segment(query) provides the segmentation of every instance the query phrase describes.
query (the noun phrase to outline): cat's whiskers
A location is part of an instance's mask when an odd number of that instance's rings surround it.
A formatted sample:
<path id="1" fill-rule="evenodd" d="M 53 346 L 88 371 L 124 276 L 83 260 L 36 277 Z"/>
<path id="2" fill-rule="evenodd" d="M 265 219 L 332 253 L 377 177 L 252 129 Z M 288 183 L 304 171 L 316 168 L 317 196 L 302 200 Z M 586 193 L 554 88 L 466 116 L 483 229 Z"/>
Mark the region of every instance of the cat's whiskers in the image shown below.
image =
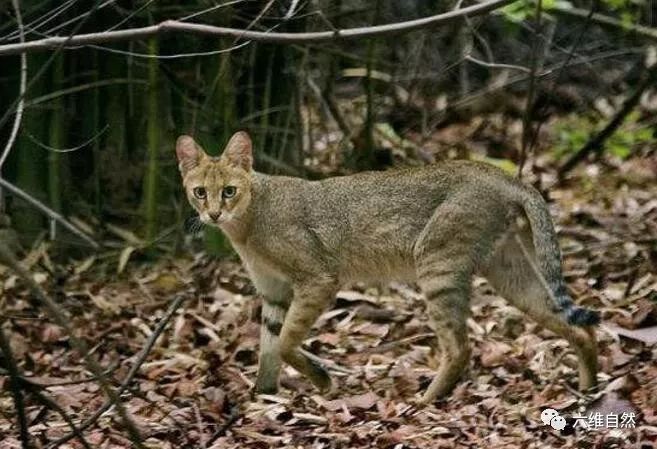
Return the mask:
<path id="1" fill-rule="evenodd" d="M 185 225 L 188 232 L 194 236 L 197 236 L 203 228 L 204 224 L 200 219 L 199 215 L 194 215 L 189 217 L 186 221 Z"/>

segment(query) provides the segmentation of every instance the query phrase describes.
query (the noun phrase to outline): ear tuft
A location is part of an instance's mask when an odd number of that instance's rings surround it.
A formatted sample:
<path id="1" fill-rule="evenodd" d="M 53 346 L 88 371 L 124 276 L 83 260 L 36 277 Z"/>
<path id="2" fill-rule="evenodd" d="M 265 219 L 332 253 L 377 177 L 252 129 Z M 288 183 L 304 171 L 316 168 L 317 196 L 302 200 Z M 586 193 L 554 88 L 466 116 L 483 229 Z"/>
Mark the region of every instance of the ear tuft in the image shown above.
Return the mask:
<path id="1" fill-rule="evenodd" d="M 176 142 L 176 153 L 179 163 L 179 170 L 183 175 L 190 170 L 199 165 L 199 161 L 203 154 L 203 150 L 196 143 L 193 138 L 187 135 L 181 135 Z"/>
<path id="2" fill-rule="evenodd" d="M 226 160 L 229 164 L 244 169 L 242 170 L 250 171 L 253 165 L 252 144 L 250 136 L 245 131 L 239 131 L 234 134 L 229 141 L 222 155 L 222 159 Z"/>

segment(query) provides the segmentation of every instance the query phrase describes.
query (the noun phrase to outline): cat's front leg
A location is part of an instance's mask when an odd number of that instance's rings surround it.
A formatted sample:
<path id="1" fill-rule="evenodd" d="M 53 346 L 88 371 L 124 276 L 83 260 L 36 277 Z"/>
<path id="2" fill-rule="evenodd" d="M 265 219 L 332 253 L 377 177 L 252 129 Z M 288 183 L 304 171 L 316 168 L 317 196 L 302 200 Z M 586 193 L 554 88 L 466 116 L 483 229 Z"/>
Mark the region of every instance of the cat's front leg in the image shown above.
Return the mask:
<path id="1" fill-rule="evenodd" d="M 260 350 L 258 371 L 255 388 L 256 393 L 267 394 L 275 394 L 278 389 L 278 382 L 281 366 L 280 341 L 280 333 L 287 309 L 279 303 L 271 302 L 265 297 L 263 300 L 260 336 Z"/>
<path id="2" fill-rule="evenodd" d="M 262 313 L 260 335 L 260 350 L 258 371 L 255 388 L 256 393 L 273 394 L 278 391 L 278 381 L 281 367 L 280 340 L 280 334 L 283 324 L 292 296 L 292 290 L 285 282 L 262 278 L 256 281 L 256 286 L 263 296 Z"/>
<path id="3" fill-rule="evenodd" d="M 330 303 L 337 291 L 337 282 L 332 278 L 319 276 L 310 281 L 298 284 L 294 288 L 294 298 L 287 313 L 280 335 L 280 351 L 281 359 L 306 376 L 321 392 L 328 392 L 331 387 L 331 379 L 326 369 L 315 361 L 307 357 L 300 349 L 302 343 L 308 334 L 312 326 Z"/>

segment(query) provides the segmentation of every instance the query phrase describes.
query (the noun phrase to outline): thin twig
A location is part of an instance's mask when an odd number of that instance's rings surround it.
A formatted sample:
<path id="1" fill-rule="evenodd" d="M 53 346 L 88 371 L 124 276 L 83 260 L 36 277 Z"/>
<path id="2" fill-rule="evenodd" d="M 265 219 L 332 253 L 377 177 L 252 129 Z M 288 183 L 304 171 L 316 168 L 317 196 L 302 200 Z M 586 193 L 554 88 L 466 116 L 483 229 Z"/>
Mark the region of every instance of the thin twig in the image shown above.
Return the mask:
<path id="1" fill-rule="evenodd" d="M 78 439 L 85 449 L 92 449 L 91 446 L 75 423 L 71 417 L 58 403 L 41 391 L 40 386 L 28 381 L 23 378 L 22 380 L 26 388 L 31 394 L 35 396 L 38 401 L 42 403 L 45 407 L 49 408 L 59 414 L 64 421 L 68 424 L 77 439 Z"/>
<path id="2" fill-rule="evenodd" d="M 10 388 L 13 398 L 20 438 L 23 449 L 30 449 L 32 446 L 30 442 L 28 428 L 27 420 L 19 371 L 14 357 L 11 348 L 9 341 L 6 337 L 2 327 L 4 320 L 0 324 L 0 347 L 8 371 L 10 380 Z"/>
<path id="3" fill-rule="evenodd" d="M 27 57 L 25 52 L 21 52 L 20 57 L 20 77 L 19 92 L 20 100 L 17 105 L 15 119 L 10 134 L 10 136 L 0 156 L 0 178 L 2 175 L 2 168 L 17 137 L 22 119 L 25 103 L 25 96 L 27 80 Z M 19 31 L 20 42 L 23 43 L 25 42 L 23 23 L 18 0 L 12 0 L 12 4 L 14 8 Z M 4 211 L 4 205 L 2 191 L 0 188 L 0 212 Z"/>
<path id="4" fill-rule="evenodd" d="M 97 377 L 93 376 L 78 380 L 65 381 L 61 381 L 48 383 L 42 383 L 38 382 L 27 376 L 21 375 L 21 381 L 42 389 L 46 389 L 54 387 L 76 385 L 93 382 L 97 381 Z M 105 375 L 110 376 L 117 368 L 119 364 L 115 364 L 109 368 L 105 371 Z M 4 369 L 0 369 L 0 375 L 7 375 L 10 373 Z"/>
<path id="5" fill-rule="evenodd" d="M 0 128 L 2 128 L 8 119 L 15 110 L 17 106 L 25 97 L 27 93 L 35 84 L 47 71 L 57 56 L 67 45 L 71 38 L 73 38 L 80 29 L 100 6 L 101 0 L 97 0 L 87 14 L 87 16 L 74 27 L 69 36 L 59 38 L 59 43 L 54 46 L 54 51 L 48 58 L 26 85 L 25 91 L 16 98 L 10 105 L 0 119 Z M 19 49 L 13 54 L 22 53 L 23 49 Z M 17 45 L 27 45 L 29 42 L 22 44 L 14 44 Z"/>
<path id="6" fill-rule="evenodd" d="M 559 169 L 559 176 L 561 177 L 570 171 L 591 152 L 602 152 L 604 143 L 609 137 L 611 137 L 622 124 L 626 118 L 634 109 L 640 101 L 642 95 L 647 88 L 655 86 L 657 82 L 657 62 L 649 70 L 646 76 L 637 87 L 631 96 L 627 98 L 620 109 L 603 129 L 593 137 Z"/>
<path id="7" fill-rule="evenodd" d="M 160 55 L 123 50 L 97 45 L 88 45 L 89 48 L 128 56 L 146 59 L 152 59 L 165 60 L 186 58 L 191 57 L 208 56 L 232 52 L 248 45 L 251 41 L 246 41 L 229 47 L 216 50 L 197 52 L 180 53 L 169 55 Z"/>
<path id="8" fill-rule="evenodd" d="M 183 17 L 178 19 L 178 21 L 185 21 L 216 10 L 226 7 L 233 6 L 231 5 L 242 3 L 248 0 L 232 0 L 234 1 L 223 2 L 220 4 L 189 14 Z"/>
<path id="9" fill-rule="evenodd" d="M 548 90 L 552 90 L 559 82 L 564 72 L 565 74 L 565 69 L 569 64 L 572 58 L 576 55 L 575 51 L 582 41 L 590 24 L 590 21 L 598 5 L 599 0 L 593 0 L 592 4 L 585 21 L 578 36 L 560 70 L 548 89 Z M 532 150 L 536 144 L 542 127 L 545 121 L 540 121 L 531 135 L 531 141 L 529 144 L 529 150 Z M 519 176 L 521 172 L 519 169 Z"/>
<path id="10" fill-rule="evenodd" d="M 299 2 L 299 0 L 292 0 L 292 1 L 288 10 L 284 16 L 284 20 L 288 20 L 292 18 L 295 15 L 297 6 Z"/>
<path id="11" fill-rule="evenodd" d="M 627 23 L 599 13 L 590 14 L 590 12 L 584 9 L 562 6 L 556 1 L 549 10 L 562 14 L 590 20 L 601 25 L 609 26 L 620 29 L 628 33 L 635 34 L 652 39 L 657 40 L 657 28 L 644 26 L 637 24 Z"/>
<path id="12" fill-rule="evenodd" d="M 68 48 L 101 43 L 112 43 L 144 39 L 161 33 L 180 32 L 210 36 L 228 36 L 260 42 L 284 44 L 299 43 L 312 43 L 375 37 L 408 32 L 445 24 L 488 13 L 514 2 L 516 0 L 489 0 L 489 1 L 457 10 L 418 19 L 375 26 L 361 27 L 330 31 L 291 33 L 267 32 L 247 30 L 168 20 L 151 26 L 105 32 L 82 34 L 66 37 L 52 37 L 15 44 L 0 45 L 0 56 L 44 50 L 59 46 Z"/>
<path id="13" fill-rule="evenodd" d="M 25 24 L 24 28 L 29 31 L 33 29 L 35 30 L 51 21 L 57 17 L 64 12 L 74 4 L 76 0 L 69 0 L 58 7 L 53 9 L 49 9 L 46 13 L 34 20 L 26 24 Z M 19 35 L 19 31 L 13 31 L 8 34 L 4 36 L 0 37 L 0 41 L 13 40 Z"/>
<path id="14" fill-rule="evenodd" d="M 557 74 L 557 79 L 563 69 L 577 66 L 616 57 L 624 56 L 630 54 L 644 54 L 645 50 L 637 48 L 635 49 L 628 49 L 607 51 L 584 60 L 579 60 L 570 62 L 554 64 L 537 74 L 537 77 L 544 78 Z M 505 82 L 487 86 L 467 96 L 459 98 L 449 105 L 449 109 L 457 109 L 466 106 L 482 97 L 489 95 L 508 87 L 525 81 L 529 78 L 525 75 L 517 75 Z M 553 86 L 557 83 L 553 82 L 548 85 Z"/>
<path id="15" fill-rule="evenodd" d="M 135 84 L 146 85 L 148 84 L 146 80 L 121 78 L 114 78 L 110 79 L 102 80 L 79 85 L 69 88 L 63 89 L 41 96 L 29 99 L 25 106 L 28 108 L 41 103 L 50 101 L 59 97 L 83 91 L 89 89 L 120 84 Z"/>
<path id="16" fill-rule="evenodd" d="M 42 289 L 34 280 L 30 273 L 22 267 L 13 254 L 4 243 L 0 241 L 0 259 L 26 283 L 34 296 L 38 299 L 56 324 L 64 329 L 69 338 L 70 345 L 82 356 L 88 370 L 98 378 L 99 387 L 108 398 L 110 403 L 115 406 L 123 424 L 127 429 L 133 444 L 140 449 L 144 448 L 139 431 L 120 399 L 120 395 L 113 389 L 104 373 L 103 369 L 95 358 L 89 353 L 86 343 L 78 338 L 69 318 L 52 299 Z"/>
<path id="17" fill-rule="evenodd" d="M 542 0 L 538 0 L 536 4 L 536 26 L 535 35 L 531 53 L 531 60 L 528 91 L 522 125 L 522 137 L 521 150 L 518 165 L 517 177 L 521 179 L 524 166 L 530 146 L 532 131 L 532 120 L 536 87 L 538 80 L 536 75 L 540 64 L 538 51 L 540 38 L 542 34 Z"/>
<path id="18" fill-rule="evenodd" d="M 83 148 L 93 142 L 97 139 L 109 129 L 109 124 L 106 124 L 103 128 L 94 135 L 84 142 L 76 146 L 67 148 L 56 148 L 48 145 L 40 141 L 34 136 L 30 133 L 26 131 L 26 136 L 34 143 L 38 146 L 48 151 L 59 153 L 67 153 L 76 151 Z"/>
<path id="19" fill-rule="evenodd" d="M 180 306 L 185 298 L 183 294 L 178 294 L 174 299 L 155 329 L 150 336 L 144 347 L 139 354 L 135 362 L 116 392 L 119 397 L 128 389 L 134 377 L 149 354 L 156 341 L 163 331 L 173 315 Z M 111 400 L 108 400 L 90 417 L 78 426 L 80 430 L 85 430 L 95 423 L 113 404 Z M 75 436 L 72 432 L 63 436 L 51 444 L 49 448 L 53 449 L 69 440 Z"/>
<path id="20" fill-rule="evenodd" d="M 526 73 L 531 73 L 531 69 L 526 67 L 517 65 L 501 63 L 495 63 L 483 61 L 476 58 L 469 54 L 465 56 L 465 60 L 469 61 L 478 65 L 489 68 L 503 69 L 507 69 L 519 71 Z"/>
<path id="21" fill-rule="evenodd" d="M 55 220 L 71 232 L 82 239 L 95 249 L 99 249 L 100 245 L 89 236 L 63 217 L 63 216 L 47 206 L 21 189 L 0 177 L 0 186 L 29 203 L 47 215 L 50 219 Z"/>
<path id="22" fill-rule="evenodd" d="M 230 410 L 230 414 L 226 421 L 222 424 L 208 440 L 206 444 L 211 446 L 215 440 L 224 435 L 227 430 L 236 422 L 240 415 L 238 405 L 233 405 Z"/>
<path id="23" fill-rule="evenodd" d="M 80 19 L 83 19 L 81 23 L 84 23 L 92 14 L 98 10 L 102 9 L 111 4 L 116 2 L 116 0 L 107 0 L 103 2 L 98 2 L 98 6 L 79 15 L 57 25 L 45 31 L 44 34 L 51 34 L 73 23 L 80 21 Z"/>
<path id="24" fill-rule="evenodd" d="M 548 283 L 542 273 L 535 260 L 532 256 L 522 240 L 522 238 L 516 233 L 514 237 L 516 241 L 520 247 L 522 252 L 530 267 L 534 273 L 553 304 L 558 304 L 558 301 Z"/>

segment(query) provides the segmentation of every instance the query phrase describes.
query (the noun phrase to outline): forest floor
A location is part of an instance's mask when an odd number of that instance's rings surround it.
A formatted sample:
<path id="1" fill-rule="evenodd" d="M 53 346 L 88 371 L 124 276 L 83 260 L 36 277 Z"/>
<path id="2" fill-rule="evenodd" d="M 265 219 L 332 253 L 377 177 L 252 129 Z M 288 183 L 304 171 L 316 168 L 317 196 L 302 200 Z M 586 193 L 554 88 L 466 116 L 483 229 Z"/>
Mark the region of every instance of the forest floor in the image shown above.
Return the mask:
<path id="1" fill-rule="evenodd" d="M 251 397 L 257 363 L 259 301 L 238 261 L 217 261 L 200 254 L 162 260 L 152 264 L 131 262 L 120 276 L 116 274 L 117 256 L 111 262 L 99 256 L 54 268 L 44 244 L 23 259 L 38 281 L 72 317 L 71 321 L 118 386 L 175 296 L 182 291 L 185 298 L 138 372 L 122 400 L 139 427 L 147 448 L 261 448 L 276 447 L 339 448 L 536 448 L 557 447 L 602 448 L 654 448 L 657 442 L 657 185 L 648 181 L 655 173 L 648 160 L 630 160 L 612 169 L 592 164 L 562 187 L 551 188 L 554 214 L 562 243 L 566 280 L 577 303 L 602 311 L 603 323 L 598 330 L 601 371 L 599 392 L 584 397 L 576 391 L 576 359 L 565 341 L 538 327 L 494 293 L 484 280 L 476 279 L 469 326 L 473 357 L 462 381 L 448 398 L 421 409 L 413 405 L 436 371 L 434 340 L 427 323 L 422 297 L 413 286 L 397 284 L 378 287 L 354 286 L 339 293 L 334 307 L 322 316 L 305 346 L 328 363 L 338 389 L 326 398 L 290 368 L 284 369 L 281 392 L 274 396 Z M 55 400 L 78 424 L 103 404 L 104 398 L 61 329 L 48 320 L 21 280 L 3 270 L 0 276 L 4 328 L 24 376 Z M 29 431 L 38 444 L 54 440 L 71 431 L 62 418 L 27 395 Z M 132 446 L 114 408 L 109 410 L 84 432 L 89 445 L 95 448 L 126 448 Z M 0 448 L 20 448 L 8 378 L 0 377 Z M 559 432 L 541 421 L 541 411 L 551 407 L 567 418 L 568 426 Z M 59 447 L 84 447 L 73 439 Z"/>

